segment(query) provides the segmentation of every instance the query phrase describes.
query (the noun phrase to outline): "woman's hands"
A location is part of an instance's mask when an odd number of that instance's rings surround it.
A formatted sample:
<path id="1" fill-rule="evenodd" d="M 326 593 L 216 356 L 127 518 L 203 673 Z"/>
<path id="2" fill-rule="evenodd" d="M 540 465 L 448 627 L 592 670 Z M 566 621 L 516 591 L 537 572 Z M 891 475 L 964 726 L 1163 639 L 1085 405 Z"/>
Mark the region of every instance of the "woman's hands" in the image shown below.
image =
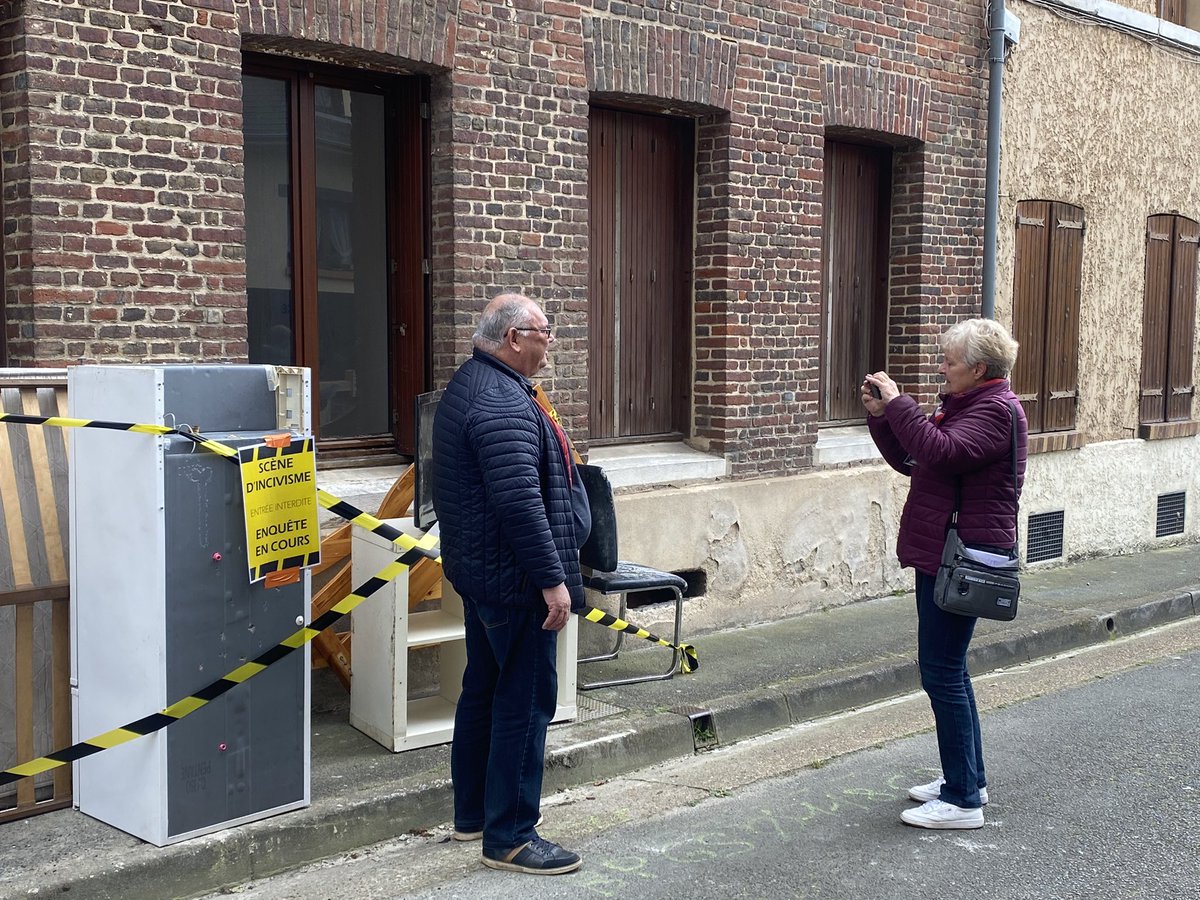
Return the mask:
<path id="1" fill-rule="evenodd" d="M 861 400 L 870 415 L 877 417 L 883 416 L 886 405 L 898 396 L 900 392 L 895 382 L 883 370 L 875 373 L 866 375 L 861 386 Z M 878 388 L 878 398 L 872 392 L 872 387 Z"/>

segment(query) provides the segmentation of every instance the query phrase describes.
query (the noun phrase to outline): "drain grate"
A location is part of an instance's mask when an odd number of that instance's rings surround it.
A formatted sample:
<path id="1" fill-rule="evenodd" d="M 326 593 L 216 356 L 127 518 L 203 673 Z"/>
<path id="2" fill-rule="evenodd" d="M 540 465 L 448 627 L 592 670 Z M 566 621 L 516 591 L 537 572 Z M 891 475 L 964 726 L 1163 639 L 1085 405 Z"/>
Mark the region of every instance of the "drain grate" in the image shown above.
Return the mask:
<path id="1" fill-rule="evenodd" d="M 1186 507 L 1186 493 L 1181 491 L 1159 495 L 1157 501 L 1156 530 L 1156 537 L 1161 537 L 1183 533 Z"/>
<path id="2" fill-rule="evenodd" d="M 567 722 L 555 723 L 549 727 L 554 728 L 590 721 L 622 713 L 623 709 L 614 705 L 598 699 L 592 695 L 583 693 L 576 694 L 577 713 L 575 719 Z"/>
<path id="3" fill-rule="evenodd" d="M 1064 511 L 1060 510 L 1028 516 L 1026 562 L 1031 563 L 1062 557 L 1063 553 Z"/>

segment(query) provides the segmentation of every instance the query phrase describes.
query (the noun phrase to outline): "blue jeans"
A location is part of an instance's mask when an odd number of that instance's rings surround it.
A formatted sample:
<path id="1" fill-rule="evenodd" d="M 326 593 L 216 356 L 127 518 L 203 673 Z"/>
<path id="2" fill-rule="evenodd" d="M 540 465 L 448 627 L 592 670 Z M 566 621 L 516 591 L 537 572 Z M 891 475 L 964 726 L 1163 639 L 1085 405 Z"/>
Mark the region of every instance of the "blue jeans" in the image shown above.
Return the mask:
<path id="1" fill-rule="evenodd" d="M 933 602 L 935 577 L 918 571 L 916 575 L 916 601 L 918 616 L 918 659 L 922 686 L 929 697 L 935 721 L 944 782 L 939 799 L 963 808 L 979 808 L 981 804 L 979 790 L 986 786 L 979 718 L 966 659 L 976 622 L 975 618 L 944 612 Z"/>
<path id="2" fill-rule="evenodd" d="M 540 806 L 547 729 L 557 701 L 556 632 L 541 629 L 547 613 L 545 607 L 515 608 L 491 606 L 463 597 L 467 662 L 456 712 L 451 757 L 455 830 L 483 832 L 483 851 L 490 856 L 501 855 L 533 839 Z"/>

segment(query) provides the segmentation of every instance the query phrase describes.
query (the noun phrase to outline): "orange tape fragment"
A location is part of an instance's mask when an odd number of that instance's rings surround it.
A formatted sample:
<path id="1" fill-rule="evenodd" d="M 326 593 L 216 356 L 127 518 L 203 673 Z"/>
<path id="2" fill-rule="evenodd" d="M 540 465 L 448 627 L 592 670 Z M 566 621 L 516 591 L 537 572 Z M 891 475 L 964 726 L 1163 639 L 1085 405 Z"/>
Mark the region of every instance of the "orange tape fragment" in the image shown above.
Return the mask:
<path id="1" fill-rule="evenodd" d="M 299 582 L 301 573 L 301 569 L 297 568 L 291 568 L 270 572 L 265 577 L 264 587 L 268 589 L 279 587 Z"/>

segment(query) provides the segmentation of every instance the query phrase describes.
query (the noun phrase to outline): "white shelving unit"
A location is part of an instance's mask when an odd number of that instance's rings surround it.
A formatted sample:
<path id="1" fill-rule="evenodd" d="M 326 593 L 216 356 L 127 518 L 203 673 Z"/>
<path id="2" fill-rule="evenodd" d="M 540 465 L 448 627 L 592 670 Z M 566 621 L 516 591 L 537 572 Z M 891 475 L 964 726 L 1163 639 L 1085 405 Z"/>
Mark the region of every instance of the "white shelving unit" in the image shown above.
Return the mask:
<path id="1" fill-rule="evenodd" d="M 453 738 L 454 714 L 466 661 L 462 601 L 445 579 L 440 609 L 408 613 L 408 577 L 406 572 L 369 598 L 352 612 L 353 654 L 350 724 L 393 752 L 448 742 Z M 576 692 L 577 618 L 573 616 L 558 638 L 558 704 L 553 721 L 573 720 L 577 712 Z M 352 583 L 359 586 L 401 554 L 387 539 L 355 526 L 352 539 Z M 434 696 L 414 697 L 409 658 L 412 651 L 435 646 L 439 648 L 438 690 Z M 418 535 L 411 518 L 389 519 L 387 523 L 406 533 Z"/>

